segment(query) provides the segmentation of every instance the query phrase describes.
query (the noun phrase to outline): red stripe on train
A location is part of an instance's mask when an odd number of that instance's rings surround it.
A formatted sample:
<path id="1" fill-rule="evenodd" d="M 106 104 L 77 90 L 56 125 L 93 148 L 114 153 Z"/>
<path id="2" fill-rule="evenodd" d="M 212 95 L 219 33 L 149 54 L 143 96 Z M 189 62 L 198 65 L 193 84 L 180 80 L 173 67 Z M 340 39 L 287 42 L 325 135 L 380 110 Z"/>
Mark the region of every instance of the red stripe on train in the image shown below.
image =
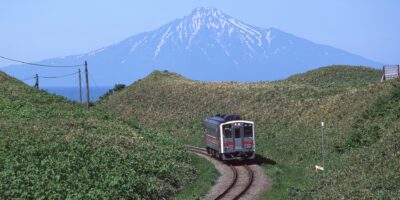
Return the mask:
<path id="1" fill-rule="evenodd" d="M 206 140 L 212 143 L 219 145 L 220 143 L 220 141 L 214 136 L 207 134 L 206 135 Z"/>
<path id="2" fill-rule="evenodd" d="M 253 141 L 251 140 L 244 140 L 244 144 L 252 145 L 253 143 Z"/>
<path id="3" fill-rule="evenodd" d="M 225 143 L 224 141 L 224 146 L 234 146 L 234 142 L 232 141 L 226 141 Z"/>

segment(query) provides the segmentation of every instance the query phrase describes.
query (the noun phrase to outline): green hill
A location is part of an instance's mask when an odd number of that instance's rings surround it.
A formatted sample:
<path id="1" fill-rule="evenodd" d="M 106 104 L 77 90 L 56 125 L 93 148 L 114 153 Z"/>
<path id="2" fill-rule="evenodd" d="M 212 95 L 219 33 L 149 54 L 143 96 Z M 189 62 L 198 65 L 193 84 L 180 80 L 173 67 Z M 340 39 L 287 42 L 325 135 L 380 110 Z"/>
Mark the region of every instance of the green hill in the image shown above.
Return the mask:
<path id="1" fill-rule="evenodd" d="M 382 75 L 382 71 L 371 68 L 359 66 L 351 66 L 353 67 L 345 66 L 332 66 L 324 67 L 317 69 L 309 71 L 305 73 L 291 76 L 286 80 L 288 81 L 301 84 L 308 84 L 316 86 L 325 87 L 356 87 L 365 86 L 372 82 L 376 82 L 380 80 Z"/>
<path id="2" fill-rule="evenodd" d="M 263 165 L 268 173 L 273 179 L 273 188 L 264 195 L 264 199 L 277 199 L 298 198 L 302 199 L 319 198 L 337 199 L 380 198 L 394 198 L 400 195 L 400 178 L 398 174 L 400 164 L 398 144 L 399 138 L 396 134 L 399 128 L 398 108 L 400 100 L 397 94 L 400 85 L 399 81 L 379 82 L 379 71 L 361 67 L 333 66 L 290 77 L 286 80 L 274 82 L 243 83 L 227 82 L 213 82 L 209 83 L 193 81 L 172 73 L 156 71 L 148 77 L 105 99 L 99 106 L 120 116 L 126 120 L 134 121 L 149 128 L 163 131 L 187 144 L 202 145 L 202 122 L 205 117 L 220 113 L 234 113 L 256 122 L 257 151 L 259 155 L 275 161 L 276 165 Z M 322 120 L 326 123 L 326 148 L 325 179 L 313 171 L 314 164 L 321 165 L 320 142 L 320 129 L 319 125 Z"/>
<path id="3" fill-rule="evenodd" d="M 175 141 L 166 135 L 139 128 L 133 128 L 111 115 L 99 110 L 85 111 L 83 105 L 68 101 L 61 97 L 31 88 L 19 81 L 0 72 L 0 199 L 104 199 L 161 199 L 170 197 L 189 183 L 196 177 L 196 170 L 189 164 L 190 159 L 183 148 L 179 148 Z"/>

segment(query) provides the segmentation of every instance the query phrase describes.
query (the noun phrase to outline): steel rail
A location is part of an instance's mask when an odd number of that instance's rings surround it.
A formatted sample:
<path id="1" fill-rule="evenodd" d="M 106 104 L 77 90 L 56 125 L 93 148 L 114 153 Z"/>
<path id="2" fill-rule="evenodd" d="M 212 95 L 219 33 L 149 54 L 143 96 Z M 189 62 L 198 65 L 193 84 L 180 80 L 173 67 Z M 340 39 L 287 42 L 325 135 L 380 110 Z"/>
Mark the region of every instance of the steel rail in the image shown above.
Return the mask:
<path id="1" fill-rule="evenodd" d="M 235 200 L 239 199 L 242 196 L 246 193 L 251 186 L 253 182 L 254 178 L 254 176 L 253 172 L 249 166 L 248 165 L 244 165 L 245 168 L 248 173 L 249 180 L 246 186 L 234 199 Z"/>
<path id="2" fill-rule="evenodd" d="M 238 172 L 236 168 L 234 166 L 230 165 L 229 166 L 232 172 L 233 176 L 232 180 L 227 188 L 219 195 L 215 198 L 215 200 L 219 200 L 223 198 L 230 192 L 232 188 L 234 188 L 237 182 L 238 178 Z M 244 189 L 237 195 L 232 199 L 238 199 L 241 197 L 248 191 L 252 184 L 254 180 L 254 176 L 253 172 L 250 167 L 246 164 L 244 165 L 243 165 L 247 172 L 248 180 L 248 181 Z M 197 153 L 204 155 L 210 156 L 206 151 L 204 148 L 194 147 L 196 146 L 185 145 L 185 148 L 189 151 Z"/>

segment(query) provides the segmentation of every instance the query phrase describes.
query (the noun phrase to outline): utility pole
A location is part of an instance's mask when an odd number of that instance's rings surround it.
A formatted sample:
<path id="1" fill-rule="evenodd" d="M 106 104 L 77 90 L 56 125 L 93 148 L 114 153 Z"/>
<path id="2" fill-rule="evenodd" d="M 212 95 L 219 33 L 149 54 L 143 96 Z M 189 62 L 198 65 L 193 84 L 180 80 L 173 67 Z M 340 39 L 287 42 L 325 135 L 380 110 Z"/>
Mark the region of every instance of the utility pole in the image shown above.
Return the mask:
<path id="1" fill-rule="evenodd" d="M 78 73 L 79 81 L 79 85 L 80 99 L 80 103 L 82 103 L 82 93 L 81 78 L 81 70 L 79 67 Z"/>
<path id="2" fill-rule="evenodd" d="M 39 89 L 39 77 L 37 73 L 35 76 L 35 79 L 36 81 L 34 87 L 37 89 Z"/>
<path id="3" fill-rule="evenodd" d="M 88 112 L 90 109 L 90 104 L 89 91 L 89 87 L 88 72 L 87 61 L 85 61 L 85 70 L 86 86 L 86 91 L 87 107 Z"/>
<path id="4" fill-rule="evenodd" d="M 385 68 L 385 64 L 383 67 L 383 80 L 387 80 L 386 79 L 385 73 L 386 75 Z"/>
<path id="5" fill-rule="evenodd" d="M 324 158 L 324 122 L 321 122 L 321 151 L 322 163 L 322 167 L 324 167 L 325 169 Z M 323 179 L 325 175 L 325 170 L 323 170 Z"/>

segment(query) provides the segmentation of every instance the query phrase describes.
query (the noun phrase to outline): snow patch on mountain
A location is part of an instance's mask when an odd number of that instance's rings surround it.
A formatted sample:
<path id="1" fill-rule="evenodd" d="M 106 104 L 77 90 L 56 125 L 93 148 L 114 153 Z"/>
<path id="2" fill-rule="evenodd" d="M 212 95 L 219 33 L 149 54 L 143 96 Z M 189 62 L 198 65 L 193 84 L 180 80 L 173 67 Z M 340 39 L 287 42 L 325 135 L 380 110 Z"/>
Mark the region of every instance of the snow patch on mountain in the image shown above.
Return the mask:
<path id="1" fill-rule="evenodd" d="M 380 64 L 357 55 L 325 45 L 321 45 L 274 28 L 265 29 L 242 22 L 214 8 L 197 8 L 188 15 L 173 21 L 155 30 L 132 36 L 115 44 L 84 54 L 46 60 L 39 62 L 44 64 L 63 65 L 82 63 L 87 59 L 92 75 L 100 85 L 113 85 L 117 83 L 130 83 L 145 76 L 155 69 L 168 70 L 183 74 L 189 78 L 206 81 L 253 81 L 281 79 L 293 74 L 302 72 L 326 65 L 337 64 L 363 65 L 370 66 L 379 66 Z M 25 67 L 13 67 L 4 68 L 6 72 L 22 79 L 36 73 L 50 75 L 46 70 L 38 71 Z M 44 84 L 52 84 L 51 79 Z M 55 80 L 54 85 L 60 85 Z M 71 72 L 65 69 L 66 74 Z M 76 82 L 71 80 L 71 84 Z"/>
<path id="2" fill-rule="evenodd" d="M 155 54 L 155 58 L 158 55 L 161 49 L 161 47 L 167 42 L 166 40 L 174 33 L 171 31 L 171 27 L 169 26 L 166 32 L 162 35 L 161 39 L 156 48 Z"/>

